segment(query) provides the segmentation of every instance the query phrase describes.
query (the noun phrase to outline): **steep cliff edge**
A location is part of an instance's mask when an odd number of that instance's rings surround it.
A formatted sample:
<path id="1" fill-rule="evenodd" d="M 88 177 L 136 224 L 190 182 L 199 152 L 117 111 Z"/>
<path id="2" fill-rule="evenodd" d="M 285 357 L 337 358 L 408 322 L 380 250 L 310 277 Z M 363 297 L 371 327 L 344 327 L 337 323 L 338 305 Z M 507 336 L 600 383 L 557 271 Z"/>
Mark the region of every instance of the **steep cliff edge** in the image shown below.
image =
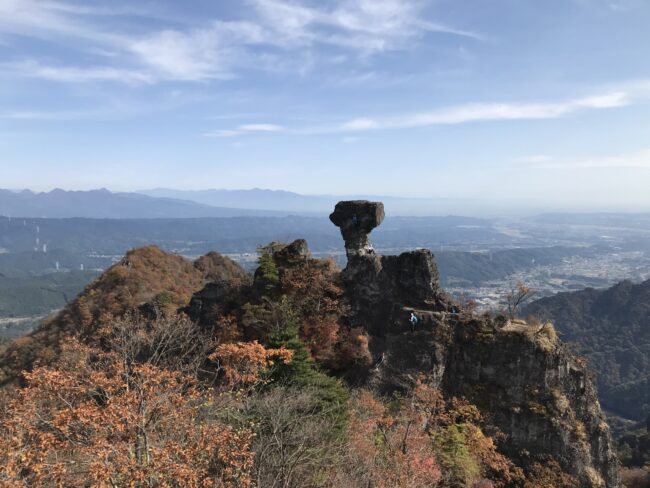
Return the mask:
<path id="1" fill-rule="evenodd" d="M 619 488 L 618 467 L 608 427 L 603 418 L 592 381 L 584 362 L 572 354 L 556 337 L 552 326 L 500 322 L 487 317 L 475 318 L 454 306 L 439 287 L 437 270 L 431 251 L 417 250 L 394 256 L 378 256 L 369 244 L 368 234 L 383 221 L 384 207 L 380 202 L 350 201 L 338 203 L 330 220 L 340 228 L 345 244 L 348 263 L 342 274 L 346 300 L 350 307 L 350 322 L 365 327 L 371 337 L 371 347 L 375 355 L 383 358 L 381 366 L 370 371 L 366 381 L 381 391 L 405 389 L 423 372 L 447 395 L 463 396 L 478 405 L 508 437 L 502 448 L 524 465 L 552 457 L 585 488 Z M 409 330 L 408 317 L 413 310 L 419 319 L 414 331 Z"/>

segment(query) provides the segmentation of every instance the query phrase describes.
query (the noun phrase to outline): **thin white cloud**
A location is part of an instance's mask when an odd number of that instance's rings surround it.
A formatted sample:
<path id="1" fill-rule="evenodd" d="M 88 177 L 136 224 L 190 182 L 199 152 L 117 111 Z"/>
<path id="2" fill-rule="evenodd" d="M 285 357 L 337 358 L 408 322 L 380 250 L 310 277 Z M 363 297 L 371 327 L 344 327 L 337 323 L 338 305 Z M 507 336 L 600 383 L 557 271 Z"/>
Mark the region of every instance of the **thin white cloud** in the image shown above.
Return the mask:
<path id="1" fill-rule="evenodd" d="M 411 42 L 431 33 L 477 38 L 481 37 L 469 31 L 453 28 L 425 18 L 424 3 L 420 0 L 362 0 L 354 2 L 339 0 L 326 6 L 304 2 L 280 0 L 248 0 L 247 20 L 206 19 L 202 27 L 156 29 L 135 34 L 130 28 L 121 33 L 118 25 L 107 30 L 102 18 L 109 16 L 143 15 L 141 11 L 118 10 L 116 14 L 108 9 L 63 1 L 38 0 L 0 0 L 0 34 L 25 36 L 56 42 L 74 50 L 81 50 L 87 53 L 111 53 L 111 57 L 97 54 L 100 63 L 113 63 L 109 66 L 67 66 L 62 63 L 42 62 L 32 65 L 33 70 L 19 69 L 17 75 L 67 82 L 94 81 L 112 81 L 130 83 L 150 83 L 170 80 L 197 81 L 231 78 L 242 68 L 269 69 L 283 65 L 302 74 L 311 70 L 320 58 L 319 52 L 310 53 L 319 46 L 334 46 L 343 50 L 365 56 L 390 49 L 405 49 Z M 300 62 L 279 63 L 278 58 L 294 61 L 299 56 Z"/>
<path id="2" fill-rule="evenodd" d="M 650 149 L 644 149 L 634 153 L 628 153 L 616 155 L 602 156 L 587 158 L 553 158 L 549 157 L 543 160 L 535 161 L 531 159 L 525 169 L 533 168 L 549 170 L 554 169 L 558 170 L 575 169 L 646 169 L 650 170 Z"/>
<path id="3" fill-rule="evenodd" d="M 81 111 L 64 111 L 54 112 L 40 111 L 18 110 L 14 110 L 12 111 L 0 112 L 0 119 L 4 119 L 26 121 L 62 121 L 86 119 L 97 118 L 101 115 L 99 112 Z"/>
<path id="4" fill-rule="evenodd" d="M 238 136 L 242 134 L 242 132 L 237 130 L 215 130 L 208 132 L 204 133 L 203 136 L 209 138 L 229 138 Z"/>
<path id="5" fill-rule="evenodd" d="M 225 79 L 232 78 L 230 72 L 227 51 L 220 46 L 218 33 L 213 29 L 198 29 L 187 33 L 171 30 L 167 30 L 145 37 L 136 40 L 128 41 L 126 49 L 138 57 L 140 61 L 149 67 L 163 79 L 198 81 L 210 79 Z"/>
<path id="6" fill-rule="evenodd" d="M 625 106 L 632 102 L 630 98 L 625 92 L 618 91 L 593 96 L 577 98 L 562 102 L 532 103 L 494 103 L 470 104 L 441 108 L 427 112 L 394 115 L 379 117 L 359 117 L 333 125 L 295 128 L 281 127 L 271 124 L 240 126 L 236 129 L 226 129 L 215 132 L 224 132 L 226 136 L 243 135 L 246 131 L 245 127 L 256 127 L 268 131 L 281 129 L 285 132 L 297 134 L 306 134 L 355 133 L 382 130 L 409 129 L 440 125 L 451 125 L 476 122 L 519 120 L 553 119 L 588 110 L 600 110 Z"/>
<path id="7" fill-rule="evenodd" d="M 243 124 L 234 129 L 220 129 L 208 132 L 203 134 L 204 137 L 213 138 L 230 138 L 240 136 L 245 134 L 260 133 L 274 133 L 284 131 L 284 127 L 276 124 L 264 123 L 254 123 L 252 124 Z"/>
<path id="8" fill-rule="evenodd" d="M 284 127 L 274 124 L 261 123 L 257 124 L 246 124 L 239 126 L 240 131 L 255 132 L 275 132 L 282 131 Z"/>
<path id="9" fill-rule="evenodd" d="M 536 103 L 532 104 L 500 103 L 472 104 L 449 107 L 426 112 L 389 116 L 378 118 L 359 118 L 341 123 L 337 129 L 341 131 L 359 131 L 383 129 L 401 129 L 423 127 L 437 125 L 448 125 L 484 121 L 549 119 L 557 118 L 583 110 L 592 109 L 601 109 L 619 107 L 629 104 L 629 98 L 625 92 L 615 92 L 601 95 L 575 99 L 558 103 Z"/>
<path id="10" fill-rule="evenodd" d="M 362 130 L 377 129 L 381 127 L 379 122 L 375 120 L 367 118 L 357 118 L 344 123 L 341 127 L 344 130 L 351 130 L 349 131 Z"/>
<path id="11" fill-rule="evenodd" d="M 14 76 L 36 78 L 60 82 L 79 83 L 102 81 L 109 81 L 135 85 L 138 84 L 150 84 L 155 81 L 155 77 L 150 73 L 139 70 L 124 69 L 111 67 L 88 67 L 84 68 L 72 67 L 64 67 L 44 65 L 34 60 L 29 60 L 17 63 L 8 63 L 0 64 L 0 73 L 8 73 Z"/>
<path id="12" fill-rule="evenodd" d="M 260 14 L 263 24 L 276 32 L 278 39 L 286 43 L 319 43 L 345 46 L 367 52 L 371 52 L 397 48 L 404 45 L 405 41 L 430 33 L 438 33 L 477 39 L 481 39 L 480 35 L 467 30 L 457 29 L 438 22 L 424 20 L 424 8 L 426 4 L 421 1 L 387 0 L 360 0 L 353 2 L 338 0 L 332 8 L 322 7 L 325 3 L 319 4 L 319 8 L 284 0 L 251 0 L 250 2 Z"/>
<path id="13" fill-rule="evenodd" d="M 519 157 L 514 159 L 513 162 L 524 163 L 541 163 L 546 162 L 552 160 L 552 156 L 541 154 L 537 154 L 535 155 L 531 155 Z"/>

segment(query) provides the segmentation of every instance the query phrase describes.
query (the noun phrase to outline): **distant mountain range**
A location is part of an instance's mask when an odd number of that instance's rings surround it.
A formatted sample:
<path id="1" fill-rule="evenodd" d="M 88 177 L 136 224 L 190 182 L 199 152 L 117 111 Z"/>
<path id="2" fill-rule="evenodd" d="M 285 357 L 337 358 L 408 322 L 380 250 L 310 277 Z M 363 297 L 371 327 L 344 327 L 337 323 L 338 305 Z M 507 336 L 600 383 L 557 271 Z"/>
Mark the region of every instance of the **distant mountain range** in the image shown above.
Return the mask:
<path id="1" fill-rule="evenodd" d="M 403 216 L 414 217 L 460 215 L 469 215 L 477 217 L 527 217 L 538 214 L 546 209 L 510 205 L 506 202 L 445 198 L 425 198 L 372 195 L 307 195 L 281 190 L 255 189 L 237 190 L 212 189 L 202 190 L 182 190 L 159 188 L 133 192 L 112 192 L 106 189 L 83 191 L 69 191 L 57 189 L 47 192 L 0 189 L 0 216 L 35 218 L 72 218 L 76 217 L 121 219 L 130 218 L 193 218 L 216 217 L 280 217 L 292 215 L 323 217 L 330 213 L 339 200 L 367 200 L 384 202 L 387 217 Z M 607 224 L 618 225 L 635 217 L 632 227 L 647 226 L 650 214 L 540 214 L 535 221 L 538 225 L 564 225 L 574 222 L 581 224 L 603 225 Z"/>
<path id="2" fill-rule="evenodd" d="M 534 214 L 540 209 L 518 207 L 476 200 L 441 198 L 419 198 L 372 195 L 305 195 L 287 191 L 262 189 L 234 190 L 215 189 L 191 191 L 159 188 L 134 192 L 112 192 L 106 189 L 83 191 L 69 191 L 57 189 L 47 192 L 35 192 L 28 190 L 14 190 L 0 189 L 0 215 L 12 217 L 41 218 L 72 218 L 76 217 L 121 219 L 128 218 L 192 218 L 215 217 L 260 217 L 298 215 L 320 217 L 329 214 L 339 200 L 365 200 L 383 201 L 387 216 L 411 216 L 415 217 L 457 215 L 490 216 L 521 216 Z"/>
<path id="3" fill-rule="evenodd" d="M 383 202 L 388 216 L 438 216 L 454 214 L 483 216 L 490 215 L 505 215 L 535 213 L 537 209 L 527 208 L 514 209 L 509 205 L 464 199 L 399 197 L 380 195 L 305 195 L 287 191 L 262 189 L 236 190 L 213 189 L 192 191 L 158 188 L 147 190 L 139 190 L 138 193 L 158 198 L 169 198 L 193 201 L 202 204 L 223 207 L 243 208 L 296 213 L 329 214 L 337 202 L 343 200 L 367 200 Z"/>
<path id="4" fill-rule="evenodd" d="M 281 190 L 254 189 L 246 190 L 232 190 L 216 189 L 189 191 L 159 188 L 155 189 L 138 191 L 138 193 L 152 197 L 184 200 L 191 201 L 206 205 L 233 208 L 254 208 L 285 212 L 289 211 L 310 212 L 316 213 L 331 212 L 335 203 L 342 198 L 331 196 L 318 196 L 304 195 Z"/>
<path id="5" fill-rule="evenodd" d="M 57 189 L 48 192 L 37 193 L 27 190 L 20 191 L 0 190 L 0 215 L 12 217 L 41 218 L 67 218 L 74 217 L 119 219 L 130 218 L 189 218 L 212 217 L 261 216 L 275 216 L 287 214 L 264 210 L 217 207 L 186 200 L 151 196 L 135 193 L 114 193 L 105 189 L 86 191 L 68 191 Z"/>

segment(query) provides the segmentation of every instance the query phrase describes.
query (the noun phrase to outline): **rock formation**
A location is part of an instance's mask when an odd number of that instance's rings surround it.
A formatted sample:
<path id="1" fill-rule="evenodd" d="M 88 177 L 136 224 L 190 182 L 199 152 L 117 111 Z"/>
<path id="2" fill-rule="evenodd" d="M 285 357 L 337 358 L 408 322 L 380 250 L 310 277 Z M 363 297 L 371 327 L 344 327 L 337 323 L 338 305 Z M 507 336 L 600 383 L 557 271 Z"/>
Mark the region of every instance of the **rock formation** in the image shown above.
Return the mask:
<path id="1" fill-rule="evenodd" d="M 368 254 L 368 236 L 373 229 L 382 223 L 385 215 L 383 203 L 379 202 L 360 201 L 342 201 L 337 204 L 334 211 L 330 216 L 331 221 L 340 228 L 345 244 L 346 252 L 348 259 Z"/>
<path id="2" fill-rule="evenodd" d="M 337 204 L 334 211 L 330 216 L 330 220 L 340 228 L 345 244 L 348 263 L 342 274 L 346 292 L 346 297 L 352 309 L 352 321 L 363 326 L 376 336 L 384 336 L 386 332 L 407 323 L 409 314 L 412 309 L 443 312 L 449 308 L 447 300 L 439 286 L 437 269 L 431 252 L 426 248 L 403 253 L 398 256 L 380 256 L 374 252 L 368 253 L 369 233 L 383 221 L 384 215 L 383 204 L 379 202 L 357 201 L 344 201 Z"/>
<path id="3" fill-rule="evenodd" d="M 434 385 L 450 396 L 462 395 L 478 405 L 508 437 L 506 447 L 510 456 L 524 464 L 549 456 L 558 460 L 563 469 L 577 478 L 583 488 L 618 488 L 620 484 L 609 428 L 603 418 L 594 388 L 585 365 L 573 356 L 555 336 L 553 331 L 524 323 L 506 327 L 487 316 L 476 318 L 458 309 L 440 289 L 437 270 L 432 253 L 424 249 L 404 253 L 398 256 L 383 256 L 368 252 L 368 234 L 384 220 L 383 204 L 378 202 L 349 201 L 338 203 L 329 219 L 342 230 L 348 261 L 342 275 L 346 300 L 351 310 L 349 318 L 352 325 L 365 327 L 371 337 L 372 353 L 386 355 L 382 367 L 368 373 L 366 380 L 371 387 L 388 392 L 408 388 L 419 374 L 425 373 Z M 414 332 L 409 331 L 408 316 L 414 310 L 420 320 Z"/>

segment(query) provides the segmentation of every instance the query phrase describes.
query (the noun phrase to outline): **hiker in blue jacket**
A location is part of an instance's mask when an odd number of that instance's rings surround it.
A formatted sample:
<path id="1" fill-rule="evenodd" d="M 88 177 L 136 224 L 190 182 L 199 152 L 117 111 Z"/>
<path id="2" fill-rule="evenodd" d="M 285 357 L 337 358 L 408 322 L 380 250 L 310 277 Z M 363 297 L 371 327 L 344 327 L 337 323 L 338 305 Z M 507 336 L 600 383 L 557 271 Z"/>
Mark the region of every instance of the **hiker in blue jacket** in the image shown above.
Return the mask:
<path id="1" fill-rule="evenodd" d="M 414 332 L 417 324 L 418 324 L 418 318 L 414 312 L 411 312 L 410 318 L 409 319 L 411 330 L 411 332 Z"/>

